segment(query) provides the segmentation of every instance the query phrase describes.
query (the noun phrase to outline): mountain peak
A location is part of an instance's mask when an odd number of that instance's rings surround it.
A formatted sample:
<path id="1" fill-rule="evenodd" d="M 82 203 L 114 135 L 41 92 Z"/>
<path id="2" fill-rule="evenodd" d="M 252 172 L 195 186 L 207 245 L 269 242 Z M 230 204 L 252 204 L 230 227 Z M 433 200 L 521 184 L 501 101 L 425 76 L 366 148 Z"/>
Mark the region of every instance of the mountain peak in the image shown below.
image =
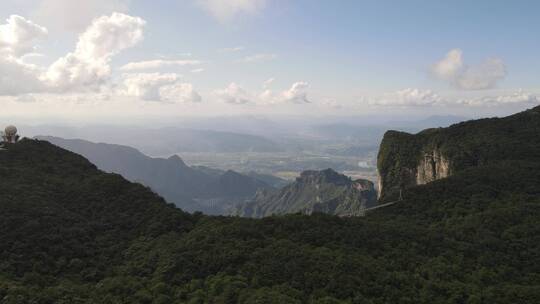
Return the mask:
<path id="1" fill-rule="evenodd" d="M 302 172 L 295 182 L 284 187 L 278 191 L 259 191 L 252 201 L 240 205 L 237 210 L 237 214 L 244 216 L 257 217 L 261 217 L 276 214 L 296 213 L 299 212 L 307 214 L 318 212 L 343 216 L 360 215 L 367 208 L 373 206 L 376 202 L 376 192 L 371 181 L 363 180 L 358 180 L 354 182 L 348 177 L 330 169 L 325 170 L 317 171 L 311 170 Z"/>
<path id="2" fill-rule="evenodd" d="M 347 184 L 351 184 L 351 179 L 348 177 L 335 171 L 329 168 L 324 170 L 319 171 L 313 170 L 309 170 L 302 172 L 300 176 L 296 180 L 301 183 L 308 183 L 312 184 L 321 183 L 330 183 L 338 185 Z"/>
<path id="3" fill-rule="evenodd" d="M 169 161 L 180 164 L 183 167 L 187 166 L 183 160 L 182 158 L 181 158 L 176 154 L 173 155 L 168 158 Z"/>

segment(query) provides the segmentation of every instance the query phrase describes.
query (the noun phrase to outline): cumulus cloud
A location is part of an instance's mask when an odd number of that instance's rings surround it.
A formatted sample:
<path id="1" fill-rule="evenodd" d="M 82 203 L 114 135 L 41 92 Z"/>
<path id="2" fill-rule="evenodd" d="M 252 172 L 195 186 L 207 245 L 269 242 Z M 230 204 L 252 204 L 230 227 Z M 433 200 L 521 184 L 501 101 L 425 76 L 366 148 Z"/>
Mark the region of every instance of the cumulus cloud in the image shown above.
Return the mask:
<path id="1" fill-rule="evenodd" d="M 285 91 L 281 94 L 284 101 L 288 102 L 299 103 L 310 103 L 310 102 L 307 97 L 307 90 L 308 86 L 309 86 L 307 82 L 295 82 L 291 87 L 291 88 Z"/>
<path id="2" fill-rule="evenodd" d="M 252 15 L 257 13 L 261 11 L 266 5 L 266 0 L 198 0 L 197 3 L 210 14 L 222 22 L 226 22 L 231 20 L 238 15 L 243 14 L 248 15 Z"/>
<path id="3" fill-rule="evenodd" d="M 0 24 L 0 55 L 3 54 L 4 56 L 9 55 L 19 57 L 35 51 L 37 41 L 46 37 L 48 33 L 47 29 L 28 20 L 23 17 L 16 15 L 12 15 L 6 20 L 6 24 Z"/>
<path id="4" fill-rule="evenodd" d="M 22 94 L 40 92 L 44 90 L 45 88 L 40 78 L 42 71 L 41 69 L 34 65 L 24 63 L 23 61 L 10 55 L 4 56 L 0 56 L 0 96 L 14 96 Z"/>
<path id="5" fill-rule="evenodd" d="M 215 91 L 215 95 L 223 102 L 230 104 L 234 104 L 238 105 L 251 103 L 260 104 L 274 104 L 295 103 L 300 104 L 311 103 L 307 96 L 308 83 L 304 82 L 296 82 L 288 89 L 281 92 L 275 93 L 267 87 L 273 82 L 273 78 L 263 82 L 263 90 L 259 93 L 250 92 L 242 87 L 235 83 L 232 83 L 224 89 Z"/>
<path id="6" fill-rule="evenodd" d="M 262 54 L 257 54 L 245 57 L 238 61 L 241 61 L 239 62 L 251 63 L 256 62 L 269 61 L 274 59 L 278 56 L 276 54 L 260 53 Z"/>
<path id="7" fill-rule="evenodd" d="M 16 95 L 28 93 L 56 92 L 98 90 L 110 79 L 111 71 L 110 62 L 112 58 L 123 50 L 133 46 L 142 40 L 145 21 L 140 18 L 114 12 L 111 16 L 103 16 L 94 20 L 92 24 L 80 35 L 74 51 L 57 60 L 47 68 L 25 63 L 24 59 L 33 54 L 36 41 L 47 35 L 47 29 L 30 21 L 18 16 L 11 16 L 6 25 L 0 25 L 0 95 Z"/>
<path id="8" fill-rule="evenodd" d="M 33 16 L 39 21 L 58 29 L 66 29 L 74 31 L 84 30 L 92 21 L 96 17 L 105 15 L 109 15 L 114 12 L 127 12 L 130 0 L 97 0 L 85 1 L 63 0 L 40 0 L 36 10 L 33 12 Z"/>
<path id="9" fill-rule="evenodd" d="M 39 91 L 43 90 L 44 87 L 40 78 L 43 70 L 34 65 L 25 63 L 24 58 L 35 50 L 35 43 L 47 36 L 47 29 L 28 20 L 20 16 L 12 15 L 7 20 L 6 24 L 0 25 L 0 95 L 17 95 Z"/>
<path id="10" fill-rule="evenodd" d="M 461 99 L 457 101 L 457 104 L 465 105 L 470 106 L 493 106 L 516 105 L 533 105 L 540 104 L 540 97 L 537 95 L 525 92 L 522 90 L 518 90 L 518 91 L 508 94 L 496 96 L 487 96 L 478 98 L 466 99 Z"/>
<path id="11" fill-rule="evenodd" d="M 202 99 L 198 92 L 195 91 L 192 84 L 188 83 L 176 83 L 171 85 L 162 87 L 159 91 L 163 101 L 166 101 L 176 103 L 194 103 L 201 102 Z"/>
<path id="12" fill-rule="evenodd" d="M 49 68 L 46 73 L 46 80 L 48 85 L 58 90 L 64 90 L 88 88 L 93 89 L 99 88 L 110 76 L 111 72 L 110 62 L 112 58 L 123 50 L 132 47 L 143 39 L 143 29 L 145 22 L 143 19 L 119 13 L 114 13 L 109 16 L 103 16 L 94 20 L 92 24 L 80 35 L 74 52 L 70 53 L 54 62 Z"/>
<path id="13" fill-rule="evenodd" d="M 379 106 L 396 106 L 400 107 L 413 106 L 430 106 L 438 104 L 441 104 L 445 102 L 439 95 L 430 90 L 424 90 L 412 88 L 408 88 L 391 93 L 385 94 L 383 96 L 369 100 L 369 104 Z"/>
<path id="14" fill-rule="evenodd" d="M 448 52 L 445 57 L 433 65 L 432 70 L 435 75 L 443 80 L 454 82 L 458 75 L 462 73 L 463 67 L 462 50 L 458 49 L 453 49 Z"/>
<path id="15" fill-rule="evenodd" d="M 228 85 L 225 89 L 215 91 L 215 95 L 223 102 L 230 104 L 235 104 L 237 105 L 250 103 L 252 100 L 252 96 L 243 88 L 237 84 L 233 82 Z"/>
<path id="16" fill-rule="evenodd" d="M 180 80 L 181 76 L 177 74 L 171 73 L 159 74 L 161 73 L 140 73 L 136 74 L 123 74 L 123 88 L 118 92 L 122 95 L 135 97 L 142 100 L 149 101 L 161 101 L 178 103 L 199 102 L 202 100 L 201 96 L 194 90 L 192 85 L 188 83 L 182 83 Z"/>
<path id="17" fill-rule="evenodd" d="M 302 104 L 311 103 L 307 96 L 307 90 L 309 86 L 307 82 L 300 81 L 292 84 L 290 88 L 281 92 L 275 93 L 268 87 L 273 83 L 274 79 L 272 78 L 263 83 L 263 91 L 257 95 L 257 99 L 258 103 L 263 104 L 278 104 L 291 103 Z"/>
<path id="18" fill-rule="evenodd" d="M 506 75 L 506 68 L 504 63 L 501 59 L 493 58 L 487 59 L 481 64 L 469 66 L 464 63 L 462 50 L 458 49 L 453 49 L 447 53 L 445 57 L 432 66 L 432 71 L 435 76 L 440 79 L 443 80 L 460 89 L 469 90 L 476 90 L 489 89 L 495 87 L 499 81 L 503 79 Z"/>
<path id="19" fill-rule="evenodd" d="M 196 65 L 200 65 L 202 62 L 198 60 L 169 60 L 159 59 L 157 60 L 153 60 L 134 62 L 129 63 L 119 68 L 123 71 L 152 70 L 159 69 L 168 67 L 181 66 Z"/>

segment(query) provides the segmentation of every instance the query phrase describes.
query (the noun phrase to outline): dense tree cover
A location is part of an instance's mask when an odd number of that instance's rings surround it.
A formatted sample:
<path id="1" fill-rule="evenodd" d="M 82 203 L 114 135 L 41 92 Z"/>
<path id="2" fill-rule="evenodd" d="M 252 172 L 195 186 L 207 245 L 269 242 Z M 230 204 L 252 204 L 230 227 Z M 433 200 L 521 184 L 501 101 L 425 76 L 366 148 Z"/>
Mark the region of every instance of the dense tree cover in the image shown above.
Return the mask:
<path id="1" fill-rule="evenodd" d="M 400 188 L 416 184 L 416 169 L 420 161 L 427 152 L 436 150 L 449 161 L 449 171 L 455 173 L 473 167 L 495 164 L 501 161 L 526 159 L 530 161 L 540 162 L 540 119 L 540 105 L 532 109 L 503 118 L 493 118 L 467 121 L 453 125 L 447 128 L 428 129 L 416 134 L 394 131 L 389 131 L 385 134 L 380 147 L 378 158 L 378 166 L 383 186 L 383 198 L 393 200 Z"/>
<path id="2" fill-rule="evenodd" d="M 321 214 L 276 216 L 256 220 L 236 217 L 214 217 L 185 213 L 166 202 L 143 186 L 127 182 L 121 176 L 101 172 L 83 158 L 45 142 L 26 140 L 0 151 L 0 299 L 3 303 L 343 303 L 491 303 L 540 303 L 540 164 L 532 157 L 494 163 L 462 170 L 452 177 L 405 190 L 403 202 L 371 212 L 365 217 L 340 218 Z M 539 155 L 539 150 L 529 150 L 529 154 Z"/>

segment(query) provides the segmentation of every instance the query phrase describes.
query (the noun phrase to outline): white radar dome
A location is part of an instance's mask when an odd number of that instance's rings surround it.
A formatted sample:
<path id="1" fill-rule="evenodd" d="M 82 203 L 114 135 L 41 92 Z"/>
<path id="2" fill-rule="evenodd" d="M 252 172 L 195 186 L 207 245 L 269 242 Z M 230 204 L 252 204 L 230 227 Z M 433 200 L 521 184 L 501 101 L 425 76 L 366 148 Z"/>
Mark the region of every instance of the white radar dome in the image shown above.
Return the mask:
<path id="1" fill-rule="evenodd" d="M 5 135 L 8 136 L 13 136 L 17 134 L 17 128 L 15 126 L 11 125 L 5 128 Z"/>

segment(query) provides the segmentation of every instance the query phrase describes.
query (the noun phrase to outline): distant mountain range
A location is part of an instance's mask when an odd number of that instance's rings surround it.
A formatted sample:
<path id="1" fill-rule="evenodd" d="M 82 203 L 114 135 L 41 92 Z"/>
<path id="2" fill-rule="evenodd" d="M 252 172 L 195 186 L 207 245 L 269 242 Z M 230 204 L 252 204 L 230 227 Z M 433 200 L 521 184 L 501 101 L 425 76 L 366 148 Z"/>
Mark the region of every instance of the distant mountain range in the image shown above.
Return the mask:
<path id="1" fill-rule="evenodd" d="M 236 214 L 241 216 L 254 217 L 263 217 L 277 214 L 300 213 L 310 214 L 314 212 L 319 212 L 342 216 L 353 216 L 363 214 L 364 209 L 374 206 L 377 200 L 377 195 L 372 182 L 360 179 L 352 181 L 349 177 L 338 173 L 331 169 L 319 171 L 305 171 L 297 178 L 295 182 L 278 190 L 260 190 L 252 201 L 247 202 L 237 207 Z"/>
<path id="2" fill-rule="evenodd" d="M 141 184 L 131 183 L 119 175 L 103 172 L 81 156 L 44 141 L 24 139 L 0 151 L 0 303 L 236 303 L 240 304 L 263 303 L 325 304 L 332 303 L 443 303 L 538 304 L 540 296 L 540 107 L 505 118 L 470 121 L 442 129 L 429 129 L 414 135 L 395 131 L 388 132 L 381 146 L 378 165 L 383 179 L 383 201 L 402 193 L 402 199 L 389 206 L 369 211 L 365 217 L 331 216 L 319 213 L 270 216 L 262 219 L 188 214 L 176 208 Z M 293 184 L 279 191 L 281 202 L 331 201 L 338 184 L 344 189 L 355 182 L 328 170 L 321 172 L 306 172 Z M 177 157 L 159 160 L 164 166 L 183 168 L 182 162 Z M 234 174 L 203 168 L 203 174 L 243 179 Z"/>
<path id="3" fill-rule="evenodd" d="M 187 166 L 177 154 L 167 158 L 152 158 L 131 147 L 126 146 L 91 142 L 77 139 L 64 139 L 56 137 L 39 136 L 38 139 L 48 141 L 60 147 L 84 156 L 102 170 L 120 174 L 129 180 L 142 183 L 186 211 L 191 212 L 200 211 L 207 214 L 220 215 L 233 214 L 248 217 L 262 217 L 274 214 L 323 212 L 338 215 L 359 215 L 362 210 L 375 204 L 376 200 L 376 193 L 372 183 L 366 180 L 353 181 L 349 178 L 330 169 L 321 171 L 305 171 L 293 184 L 286 186 L 289 182 L 274 176 L 251 172 L 243 174 L 230 170 L 225 171 L 201 166 Z"/>
<path id="4" fill-rule="evenodd" d="M 170 155 L 183 152 L 226 153 L 251 152 L 262 152 L 269 153 L 280 152 L 284 150 L 279 144 L 263 136 L 221 131 L 172 127 L 155 128 L 155 129 L 148 128 L 117 126 L 68 127 L 50 126 L 41 126 L 37 127 L 23 126 L 20 130 L 27 136 L 51 135 L 62 138 L 74 138 L 97 142 L 125 145 L 135 148 L 147 155 L 156 156 Z"/>
<path id="5" fill-rule="evenodd" d="M 252 173 L 249 176 L 232 171 L 225 171 L 204 167 L 188 167 L 177 154 L 167 158 L 152 158 L 145 155 L 136 149 L 127 146 L 92 142 L 76 139 L 64 139 L 56 137 L 38 136 L 39 139 L 48 141 L 56 145 L 85 157 L 101 169 L 107 172 L 117 173 L 132 181 L 139 182 L 150 187 L 154 191 L 184 210 L 190 212 L 199 211 L 209 214 L 227 214 L 234 205 L 245 200 L 252 198 L 259 189 L 273 190 L 275 188 L 270 184 L 279 185 L 286 182 L 276 177 L 269 177 Z"/>

